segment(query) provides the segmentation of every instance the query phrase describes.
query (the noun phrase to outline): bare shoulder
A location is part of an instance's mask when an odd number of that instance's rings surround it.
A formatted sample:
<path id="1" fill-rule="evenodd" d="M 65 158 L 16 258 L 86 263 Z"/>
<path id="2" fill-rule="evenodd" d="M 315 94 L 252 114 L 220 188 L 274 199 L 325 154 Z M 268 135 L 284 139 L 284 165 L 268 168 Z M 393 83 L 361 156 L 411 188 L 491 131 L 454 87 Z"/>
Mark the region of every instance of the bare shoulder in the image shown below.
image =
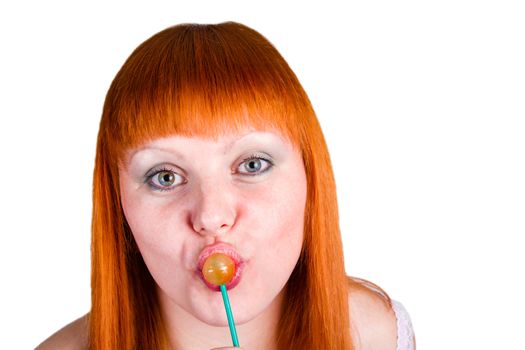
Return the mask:
<path id="1" fill-rule="evenodd" d="M 81 350 L 88 349 L 88 313 L 62 328 L 52 335 L 39 345 L 37 346 L 35 350 L 61 349 L 68 350 Z"/>
<path id="2" fill-rule="evenodd" d="M 349 293 L 349 307 L 351 327 L 351 331 L 353 335 L 356 349 L 363 350 L 395 350 L 397 347 L 397 321 L 395 313 L 392 308 L 387 297 L 376 291 L 363 286 L 362 288 L 351 289 Z"/>

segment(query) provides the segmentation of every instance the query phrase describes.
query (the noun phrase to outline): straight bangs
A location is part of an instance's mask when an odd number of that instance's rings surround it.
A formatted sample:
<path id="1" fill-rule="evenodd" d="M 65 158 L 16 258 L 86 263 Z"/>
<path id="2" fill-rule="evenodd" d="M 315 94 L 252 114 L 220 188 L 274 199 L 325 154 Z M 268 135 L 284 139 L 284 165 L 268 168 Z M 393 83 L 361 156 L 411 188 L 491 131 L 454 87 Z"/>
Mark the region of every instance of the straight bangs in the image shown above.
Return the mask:
<path id="1" fill-rule="evenodd" d="M 167 29 L 153 36 L 137 48 L 127 60 L 115 78 L 108 92 L 100 129 L 107 133 L 108 149 L 118 161 L 122 161 L 126 151 L 135 148 L 156 138 L 177 135 L 216 138 L 225 133 L 252 129 L 264 131 L 276 131 L 298 148 L 302 150 L 305 143 L 303 125 L 308 125 L 304 119 L 316 119 L 309 100 L 292 70 L 271 43 L 254 30 L 237 23 L 228 22 L 218 25 L 178 25 Z"/>
<path id="2" fill-rule="evenodd" d="M 99 130 L 94 176 L 92 236 L 92 309 L 90 315 L 90 349 L 169 349 L 168 336 L 155 293 L 155 283 L 139 253 L 121 207 L 117 164 L 124 164 L 129 151 L 157 138 L 176 135 L 214 139 L 230 132 L 244 132 L 254 130 L 277 132 L 297 148 L 303 158 L 307 182 L 307 195 L 304 223 L 304 240 L 300 258 L 287 284 L 276 337 L 279 349 L 352 349 L 348 308 L 349 282 L 345 273 L 334 176 L 326 143 L 321 128 L 308 98 L 295 75 L 278 51 L 261 34 L 241 24 L 229 22 L 216 25 L 183 24 L 163 30 L 140 45 L 131 55 L 117 74 L 107 94 Z"/>

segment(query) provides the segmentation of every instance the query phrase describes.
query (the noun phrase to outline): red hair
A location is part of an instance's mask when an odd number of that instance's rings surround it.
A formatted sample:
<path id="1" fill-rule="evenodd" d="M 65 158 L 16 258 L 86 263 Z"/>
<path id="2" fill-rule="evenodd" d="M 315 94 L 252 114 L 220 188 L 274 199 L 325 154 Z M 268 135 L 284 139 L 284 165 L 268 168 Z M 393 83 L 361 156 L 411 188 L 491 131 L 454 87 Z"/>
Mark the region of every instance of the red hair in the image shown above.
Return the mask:
<path id="1" fill-rule="evenodd" d="M 227 131 L 234 131 L 249 125 L 258 130 L 274 130 L 288 138 L 302 154 L 307 178 L 307 199 L 304 222 L 304 242 L 300 258 L 287 284 L 277 339 L 280 348 L 352 349 L 348 303 L 349 288 L 360 289 L 363 282 L 347 278 L 345 273 L 334 178 L 329 155 L 323 134 L 310 102 L 296 76 L 276 49 L 259 33 L 241 24 L 230 22 L 216 25 L 183 24 L 165 29 L 144 42 L 132 53 L 114 79 L 106 97 L 98 137 L 94 177 L 92 236 L 92 307 L 90 317 L 90 349 L 168 349 L 168 343 L 155 291 L 155 283 L 144 263 L 125 219 L 120 202 L 118 165 L 123 164 L 126 151 L 155 138 L 176 134 L 188 136 L 196 135 L 214 138 Z"/>

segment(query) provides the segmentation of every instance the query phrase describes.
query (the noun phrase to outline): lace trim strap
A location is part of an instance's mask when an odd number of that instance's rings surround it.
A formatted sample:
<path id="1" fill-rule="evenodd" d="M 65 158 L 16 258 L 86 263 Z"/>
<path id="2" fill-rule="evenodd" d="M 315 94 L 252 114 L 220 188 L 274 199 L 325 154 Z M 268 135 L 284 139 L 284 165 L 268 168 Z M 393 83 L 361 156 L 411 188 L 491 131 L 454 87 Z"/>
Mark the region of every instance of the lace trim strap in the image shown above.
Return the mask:
<path id="1" fill-rule="evenodd" d="M 409 314 L 401 303 L 397 301 L 392 299 L 392 306 L 397 318 L 397 350 L 415 350 L 415 343 L 413 327 L 411 321 Z"/>

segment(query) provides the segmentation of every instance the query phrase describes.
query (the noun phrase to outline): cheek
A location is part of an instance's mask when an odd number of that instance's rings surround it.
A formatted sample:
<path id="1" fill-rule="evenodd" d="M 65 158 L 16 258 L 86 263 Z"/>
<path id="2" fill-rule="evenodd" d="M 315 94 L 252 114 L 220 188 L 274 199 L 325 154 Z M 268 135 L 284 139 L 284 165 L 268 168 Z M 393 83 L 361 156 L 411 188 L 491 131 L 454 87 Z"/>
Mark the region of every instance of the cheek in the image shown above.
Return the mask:
<path id="1" fill-rule="evenodd" d="M 258 200 L 253 202 L 253 208 L 249 211 L 257 216 L 248 222 L 253 223 L 254 231 L 247 230 L 250 237 L 245 244 L 249 244 L 257 261 L 259 271 L 268 274 L 277 273 L 287 277 L 295 265 L 299 256 L 303 242 L 304 216 L 306 197 L 306 184 L 304 179 L 302 177 L 280 184 L 276 184 Z"/>
<path id="2" fill-rule="evenodd" d="M 158 198 L 143 196 L 125 190 L 121 190 L 122 198 L 122 205 L 126 219 L 141 253 L 148 266 L 168 263 L 174 257 L 183 257 L 182 251 L 185 246 L 182 235 L 185 231 L 180 226 L 183 221 L 174 205 L 165 201 L 159 201 Z"/>
<path id="3" fill-rule="evenodd" d="M 162 220 L 162 218 L 159 214 L 158 209 L 151 203 L 140 198 L 128 195 L 123 190 L 122 197 L 122 204 L 125 216 L 128 223 L 134 236 L 137 241 L 144 241 L 155 237 L 159 238 L 159 224 Z"/>
<path id="4" fill-rule="evenodd" d="M 306 198 L 306 180 L 300 172 L 291 172 L 290 177 L 286 178 L 279 182 L 273 184 L 269 196 L 265 201 L 268 204 L 266 212 L 268 216 L 262 226 L 263 227 L 270 225 L 275 225 L 279 228 L 275 233 L 279 236 L 271 238 L 290 239 L 296 232 L 301 231 L 301 237 L 304 219 L 304 213 Z"/>

